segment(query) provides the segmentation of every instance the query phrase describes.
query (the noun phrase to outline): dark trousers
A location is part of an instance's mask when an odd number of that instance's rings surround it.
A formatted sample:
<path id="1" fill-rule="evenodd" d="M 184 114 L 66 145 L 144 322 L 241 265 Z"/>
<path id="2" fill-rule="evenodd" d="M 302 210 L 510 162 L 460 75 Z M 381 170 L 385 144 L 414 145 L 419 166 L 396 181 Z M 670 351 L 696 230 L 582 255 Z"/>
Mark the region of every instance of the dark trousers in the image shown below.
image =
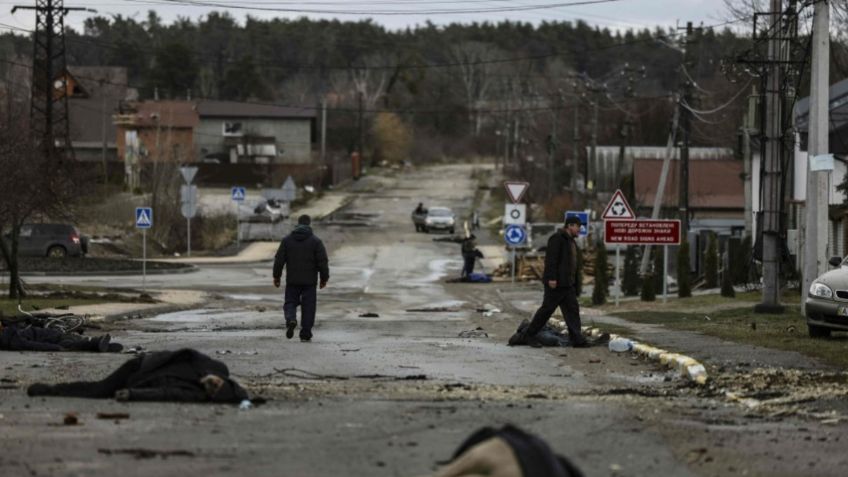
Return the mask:
<path id="1" fill-rule="evenodd" d="M 473 274 L 476 259 L 476 255 L 472 253 L 463 254 L 464 265 L 461 274 L 462 277 L 468 277 L 472 272 Z"/>
<path id="2" fill-rule="evenodd" d="M 581 329 L 581 320 L 579 314 L 579 304 L 577 299 L 576 290 L 573 286 L 569 287 L 551 288 L 544 284 L 544 290 L 543 303 L 536 312 L 531 322 L 526 331 L 526 336 L 531 336 L 535 335 L 545 326 L 557 307 L 559 307 L 564 317 L 568 331 L 569 339 L 572 343 L 581 343 L 585 341 Z"/>
<path id="3" fill-rule="evenodd" d="M 309 339 L 313 336 L 311 331 L 314 324 L 317 304 L 317 285 L 292 285 L 286 284 L 285 291 L 284 314 L 286 322 L 293 322 L 297 323 L 297 307 L 301 306 L 301 319 L 299 337 Z"/>
<path id="4" fill-rule="evenodd" d="M 103 380 L 90 382 L 77 382 L 61 383 L 49 386 L 44 391 L 37 393 L 30 393 L 30 395 L 38 395 L 43 394 L 47 395 L 73 397 L 90 398 L 113 398 L 116 391 L 126 388 L 129 377 L 135 373 L 140 369 L 142 358 L 137 357 L 130 360 L 125 363 Z"/>

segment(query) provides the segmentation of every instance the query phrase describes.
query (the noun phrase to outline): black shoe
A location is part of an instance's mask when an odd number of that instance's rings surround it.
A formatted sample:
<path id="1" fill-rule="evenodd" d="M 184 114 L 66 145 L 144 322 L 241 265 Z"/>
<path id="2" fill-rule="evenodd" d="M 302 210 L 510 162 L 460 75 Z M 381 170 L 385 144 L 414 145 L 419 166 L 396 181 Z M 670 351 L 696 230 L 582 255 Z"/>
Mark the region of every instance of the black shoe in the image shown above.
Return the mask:
<path id="1" fill-rule="evenodd" d="M 523 332 L 516 332 L 509 338 L 508 343 L 509 347 L 510 346 L 526 345 L 526 340 L 525 336 Z"/>
<path id="2" fill-rule="evenodd" d="M 122 344 L 110 342 L 108 345 L 107 352 L 113 353 L 117 353 L 122 352 L 124 348 Z"/>
<path id="3" fill-rule="evenodd" d="M 286 324 L 286 335 L 287 339 L 291 339 L 294 335 L 295 327 L 296 329 L 297 323 L 294 321 L 287 321 Z"/>

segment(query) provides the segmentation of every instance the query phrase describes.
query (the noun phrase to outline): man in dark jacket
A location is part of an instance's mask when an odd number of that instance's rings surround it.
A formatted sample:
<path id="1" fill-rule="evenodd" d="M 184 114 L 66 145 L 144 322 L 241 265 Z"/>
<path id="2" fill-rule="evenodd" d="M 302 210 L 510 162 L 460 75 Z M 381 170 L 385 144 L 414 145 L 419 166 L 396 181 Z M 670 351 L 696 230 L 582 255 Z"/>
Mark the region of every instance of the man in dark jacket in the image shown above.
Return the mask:
<path id="1" fill-rule="evenodd" d="M 28 396 L 55 396 L 93 398 L 113 398 L 123 401 L 163 401 L 237 403 L 248 398 L 247 392 L 236 382 L 230 378 L 227 365 L 193 349 L 180 349 L 182 350 L 153 352 L 135 357 L 126 362 L 115 371 L 101 381 L 60 383 L 52 385 L 37 382 L 27 389 Z"/>
<path id="2" fill-rule="evenodd" d="M 96 337 L 89 337 L 74 333 L 65 333 L 58 330 L 16 323 L 4 323 L 0 320 L 0 350 L 19 351 L 80 351 L 103 352 L 119 352 L 124 348 L 116 343 L 110 343 L 111 338 L 109 334 Z"/>
<path id="3" fill-rule="evenodd" d="M 546 324 L 557 307 L 560 307 L 566 323 L 570 344 L 575 347 L 583 347 L 588 344 L 582 334 L 577 295 L 579 273 L 578 268 L 578 258 L 579 250 L 574 239 L 579 235 L 580 219 L 571 215 L 565 222 L 565 227 L 554 233 L 549 239 L 547 245 L 543 278 L 544 293 L 542 305 L 536 312 L 529 326 L 522 332 L 518 332 L 510 338 L 509 345 L 526 344 L 535 347 L 541 347 L 536 335 Z"/>
<path id="4" fill-rule="evenodd" d="M 310 226 L 311 220 L 308 215 L 301 215 L 298 219 L 298 224 L 292 232 L 282 240 L 276 254 L 273 269 L 273 282 L 275 287 L 279 287 L 283 268 L 286 268 L 286 278 L 284 312 L 286 323 L 286 335 L 289 339 L 293 337 L 297 322 L 296 313 L 297 307 L 301 305 L 301 316 L 300 339 L 304 342 L 311 341 L 317 303 L 316 285 L 320 284 L 320 288 L 324 288 L 329 280 L 328 258 L 323 242 L 314 235 Z"/>

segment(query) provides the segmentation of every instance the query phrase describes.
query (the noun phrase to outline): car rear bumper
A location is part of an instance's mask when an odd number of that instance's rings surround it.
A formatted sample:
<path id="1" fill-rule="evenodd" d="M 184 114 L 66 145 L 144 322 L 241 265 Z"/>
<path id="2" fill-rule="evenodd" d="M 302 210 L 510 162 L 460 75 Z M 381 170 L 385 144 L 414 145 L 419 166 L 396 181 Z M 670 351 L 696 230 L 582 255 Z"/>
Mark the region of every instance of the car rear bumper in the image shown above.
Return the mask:
<path id="1" fill-rule="evenodd" d="M 805 302 L 805 311 L 808 324 L 840 330 L 844 330 L 848 331 L 848 316 L 844 315 L 848 309 L 848 302 L 837 301 L 808 296 Z"/>

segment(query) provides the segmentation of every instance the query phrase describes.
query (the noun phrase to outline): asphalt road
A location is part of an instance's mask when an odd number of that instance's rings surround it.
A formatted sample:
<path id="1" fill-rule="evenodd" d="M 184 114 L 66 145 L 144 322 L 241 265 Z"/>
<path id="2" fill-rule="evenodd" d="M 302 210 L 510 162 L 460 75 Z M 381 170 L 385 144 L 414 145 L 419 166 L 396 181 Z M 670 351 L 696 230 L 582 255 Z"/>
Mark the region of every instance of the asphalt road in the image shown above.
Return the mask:
<path id="1" fill-rule="evenodd" d="M 606 348 L 540 350 L 503 344 L 526 313 L 511 303 L 542 298 L 535 286 L 447 284 L 444 279 L 460 273 L 459 245 L 431 241 L 434 236 L 416 233 L 408 217 L 417 202 L 453 207 L 461 216 L 467 214 L 478 191 L 469 166 L 440 166 L 397 175 L 367 178 L 356 185 L 356 200 L 341 213 L 315 226 L 331 253 L 331 284 L 319 292 L 318 323 L 312 343 L 284 339 L 281 292 L 271 286 L 270 263 L 202 267 L 196 274 L 149 276 L 147 286 L 210 291 L 209 302 L 200 309 L 113 323 L 108 327 L 117 341 L 153 350 L 192 347 L 223 360 L 253 394 L 267 398 L 267 403 L 244 412 L 230 406 L 145 403 L 26 397 L 23 389 L 30 383 L 102 378 L 126 359 L 125 355 L 37 353 L 1 353 L 2 386 L 0 392 L 0 475 L 171 475 L 422 476 L 434 471 L 473 430 L 511 422 L 546 439 L 554 450 L 575 462 L 588 475 L 840 475 L 846 460 L 839 440 L 846 428 L 787 418 L 763 418 L 713 396 L 704 396 L 677 377 L 648 362 L 609 352 Z M 138 277 L 83 277 L 58 279 L 66 283 L 138 288 Z M 97 412 L 127 412 L 129 419 L 97 419 Z M 78 412 L 81 425 L 61 425 L 65 412 Z M 489 303 L 504 311 L 487 318 L 476 310 Z M 488 336 L 461 339 L 458 333 L 480 327 Z"/>

